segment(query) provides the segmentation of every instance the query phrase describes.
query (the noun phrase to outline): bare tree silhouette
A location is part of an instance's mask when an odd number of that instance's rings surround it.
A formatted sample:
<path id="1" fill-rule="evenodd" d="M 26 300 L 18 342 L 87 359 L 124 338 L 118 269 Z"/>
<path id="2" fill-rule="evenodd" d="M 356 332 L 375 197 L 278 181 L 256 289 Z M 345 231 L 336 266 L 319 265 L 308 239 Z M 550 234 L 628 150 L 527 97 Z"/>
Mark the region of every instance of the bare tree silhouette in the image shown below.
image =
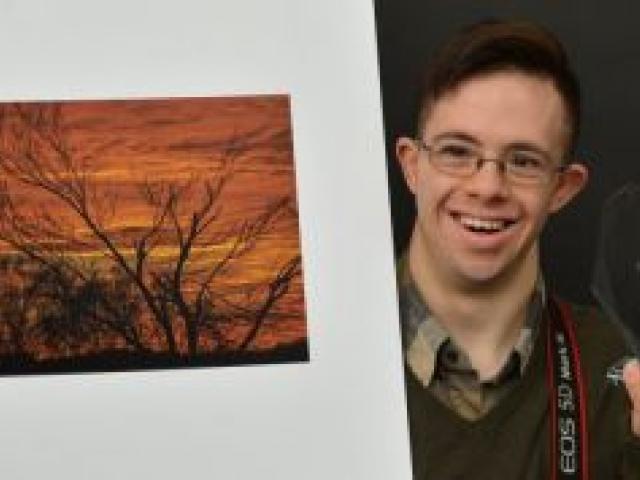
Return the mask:
<path id="1" fill-rule="evenodd" d="M 0 240 L 31 266 L 20 271 L 21 280 L 29 285 L 7 282 L 0 296 L 0 331 L 15 352 L 26 352 L 26 336 L 37 338 L 63 355 L 115 345 L 137 352 L 166 351 L 178 356 L 193 356 L 204 351 L 248 349 L 300 270 L 301 256 L 296 255 L 272 267 L 272 276 L 258 285 L 245 285 L 249 302 L 238 302 L 238 295 L 228 295 L 216 282 L 253 250 L 264 237 L 275 232 L 279 221 L 295 209 L 292 198 L 282 197 L 269 204 L 257 215 L 231 226 L 223 220 L 223 191 L 233 177 L 236 161 L 250 147 L 241 134 L 233 136 L 215 162 L 219 167 L 209 177 L 178 182 L 139 180 L 137 191 L 139 198 L 151 213 L 148 225 L 124 237 L 110 229 L 109 222 L 118 215 L 118 197 L 100 189 L 92 177 L 91 163 L 97 154 L 109 151 L 106 144 L 91 152 L 82 152 L 74 143 L 60 104 L 15 104 L 0 106 L 0 170 L 6 179 L 0 186 Z M 16 198 L 17 187 L 25 191 L 36 191 L 57 204 L 84 227 L 80 235 L 68 219 L 57 217 L 46 210 L 25 209 Z M 101 251 L 101 259 L 92 263 L 74 257 L 68 252 L 75 250 Z M 240 340 L 230 340 L 228 326 L 234 324 L 245 326 Z M 156 253 L 165 245 L 171 245 L 176 253 L 161 261 L 156 260 Z M 6 302 L 4 297 L 12 296 L 20 301 Z"/>
<path id="2" fill-rule="evenodd" d="M 4 280 L 3 287 L 0 291 L 0 352 L 23 358 L 28 355 L 27 339 L 30 335 L 31 327 L 28 315 L 29 307 L 34 295 L 33 282 L 29 282 L 28 277 L 25 273 L 25 260 L 17 255 L 6 256 L 0 260 L 0 275 Z"/>

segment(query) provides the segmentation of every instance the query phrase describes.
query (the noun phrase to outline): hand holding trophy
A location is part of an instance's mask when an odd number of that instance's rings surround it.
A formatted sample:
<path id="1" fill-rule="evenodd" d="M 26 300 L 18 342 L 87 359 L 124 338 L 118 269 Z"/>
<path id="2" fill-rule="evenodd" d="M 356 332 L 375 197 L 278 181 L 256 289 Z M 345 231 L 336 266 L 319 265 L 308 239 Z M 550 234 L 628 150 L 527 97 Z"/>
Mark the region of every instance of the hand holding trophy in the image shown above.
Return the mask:
<path id="1" fill-rule="evenodd" d="M 600 305 L 622 333 L 629 348 L 630 356 L 621 359 L 610 367 L 607 372 L 607 380 L 616 385 L 624 383 L 631 401 L 631 421 L 632 429 L 636 435 L 640 436 L 640 350 L 638 339 L 640 335 L 640 184 L 627 184 L 611 196 L 605 204 L 601 222 L 599 244 L 592 286 L 592 290 Z"/>

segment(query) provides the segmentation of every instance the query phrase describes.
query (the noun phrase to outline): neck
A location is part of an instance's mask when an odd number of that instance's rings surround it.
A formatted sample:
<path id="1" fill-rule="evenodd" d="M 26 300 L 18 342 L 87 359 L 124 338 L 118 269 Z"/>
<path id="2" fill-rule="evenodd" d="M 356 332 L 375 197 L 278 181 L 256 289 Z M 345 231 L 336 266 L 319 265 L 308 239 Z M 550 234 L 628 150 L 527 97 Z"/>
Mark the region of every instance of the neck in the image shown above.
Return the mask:
<path id="1" fill-rule="evenodd" d="M 410 244 L 409 257 L 411 274 L 435 319 L 450 335 L 455 343 L 468 355 L 481 380 L 490 378 L 496 375 L 502 367 L 513 349 L 526 319 L 527 308 L 534 290 L 539 271 L 537 245 L 532 246 L 520 262 L 515 262 L 513 267 L 488 280 L 479 281 L 461 278 L 438 269 L 438 259 L 430 257 L 425 249 L 420 249 L 415 237 Z"/>

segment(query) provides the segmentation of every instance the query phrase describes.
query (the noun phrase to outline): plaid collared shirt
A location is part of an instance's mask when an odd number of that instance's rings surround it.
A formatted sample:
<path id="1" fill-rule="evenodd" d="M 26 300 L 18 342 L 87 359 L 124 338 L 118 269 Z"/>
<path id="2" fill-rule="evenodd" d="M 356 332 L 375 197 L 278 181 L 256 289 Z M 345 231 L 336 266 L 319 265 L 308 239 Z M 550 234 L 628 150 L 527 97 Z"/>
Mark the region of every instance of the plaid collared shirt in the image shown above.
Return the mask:
<path id="1" fill-rule="evenodd" d="M 480 381 L 467 355 L 454 342 L 429 311 L 410 274 L 408 266 L 408 259 L 406 255 L 400 259 L 398 266 L 398 278 L 399 300 L 404 356 L 409 368 L 423 386 L 431 391 L 435 397 L 462 417 L 468 420 L 475 420 L 483 416 L 507 394 L 523 373 L 532 354 L 537 329 L 545 303 L 545 292 L 544 283 L 541 278 L 537 282 L 535 292 L 528 308 L 526 320 L 511 354 L 499 373 L 492 379 Z"/>

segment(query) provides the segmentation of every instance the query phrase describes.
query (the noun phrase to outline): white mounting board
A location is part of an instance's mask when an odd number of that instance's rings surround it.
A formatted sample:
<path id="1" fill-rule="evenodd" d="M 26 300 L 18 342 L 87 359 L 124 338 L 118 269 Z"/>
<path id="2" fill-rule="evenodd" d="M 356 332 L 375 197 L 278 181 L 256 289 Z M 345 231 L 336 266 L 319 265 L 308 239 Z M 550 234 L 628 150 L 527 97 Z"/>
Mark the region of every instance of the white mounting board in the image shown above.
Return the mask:
<path id="1" fill-rule="evenodd" d="M 44 478 L 72 480 L 210 478 L 239 479 L 410 479 L 410 466 L 395 289 L 372 1 L 364 0 L 201 0 L 162 1 L 0 0 L 0 100 L 81 99 L 287 93 L 291 95 L 311 359 L 307 364 L 99 374 L 60 375 L 0 378 L 0 472 L 11 480 Z"/>

